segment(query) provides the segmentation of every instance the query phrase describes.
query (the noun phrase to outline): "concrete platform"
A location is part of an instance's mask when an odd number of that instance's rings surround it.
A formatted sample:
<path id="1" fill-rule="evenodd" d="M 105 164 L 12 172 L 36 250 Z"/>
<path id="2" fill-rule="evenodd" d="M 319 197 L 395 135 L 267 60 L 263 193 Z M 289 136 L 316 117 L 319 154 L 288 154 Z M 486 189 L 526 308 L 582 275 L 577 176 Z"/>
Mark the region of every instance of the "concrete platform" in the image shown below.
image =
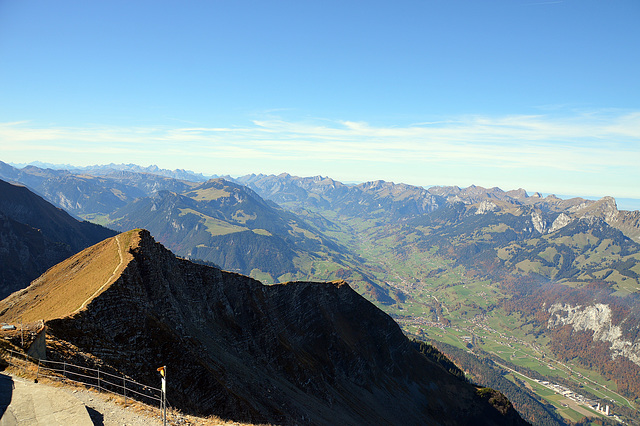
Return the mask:
<path id="1" fill-rule="evenodd" d="M 63 390 L 42 384 L 38 384 L 4 374 L 0 374 L 0 426 L 28 425 L 37 426 L 56 426 L 65 425 L 90 426 L 94 425 L 84 404 Z"/>

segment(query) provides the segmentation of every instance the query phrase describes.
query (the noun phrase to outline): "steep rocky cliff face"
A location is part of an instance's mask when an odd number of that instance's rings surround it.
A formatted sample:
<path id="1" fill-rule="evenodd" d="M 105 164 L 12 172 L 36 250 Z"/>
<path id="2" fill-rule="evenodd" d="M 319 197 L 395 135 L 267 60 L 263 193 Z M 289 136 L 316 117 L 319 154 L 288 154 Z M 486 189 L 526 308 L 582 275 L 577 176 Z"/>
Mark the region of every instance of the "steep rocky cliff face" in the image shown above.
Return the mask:
<path id="1" fill-rule="evenodd" d="M 548 308 L 550 316 L 547 323 L 549 328 L 571 325 L 574 330 L 592 332 L 592 341 L 600 341 L 608 343 L 611 358 L 614 359 L 620 356 L 624 356 L 640 367 L 640 339 L 637 335 L 637 324 L 625 324 L 626 319 L 615 321 L 611 307 L 603 303 L 595 303 L 589 306 L 577 305 L 573 306 L 565 303 L 555 303 Z M 636 336 L 630 337 L 631 332 L 623 333 L 623 325 L 628 330 L 636 331 Z"/>
<path id="2" fill-rule="evenodd" d="M 133 231 L 118 236 L 117 244 L 110 242 L 93 248 L 93 257 L 99 249 L 102 257 L 120 259 L 117 276 L 109 278 L 91 300 L 72 300 L 79 308 L 62 317 L 48 319 L 51 357 L 94 359 L 97 364 L 108 365 L 149 384 L 158 384 L 156 366 L 167 365 L 168 399 L 173 406 L 200 414 L 214 414 L 231 419 L 279 424 L 443 424 L 524 424 L 508 403 L 497 410 L 471 385 L 458 379 L 416 351 L 392 319 L 356 293 L 344 282 L 322 283 L 301 282 L 267 286 L 249 278 L 179 259 L 155 241 L 147 231 Z M 58 265 L 34 283 L 34 288 L 0 302 L 0 320 L 16 313 L 13 307 L 28 306 L 23 299 L 44 297 L 48 292 L 47 282 L 56 272 Z M 94 268 L 90 260 L 75 256 L 71 265 L 59 265 L 69 272 L 75 268 Z M 59 349 L 72 346 L 91 357 L 84 357 Z M 109 250 L 120 250 L 119 254 L 102 253 Z"/>

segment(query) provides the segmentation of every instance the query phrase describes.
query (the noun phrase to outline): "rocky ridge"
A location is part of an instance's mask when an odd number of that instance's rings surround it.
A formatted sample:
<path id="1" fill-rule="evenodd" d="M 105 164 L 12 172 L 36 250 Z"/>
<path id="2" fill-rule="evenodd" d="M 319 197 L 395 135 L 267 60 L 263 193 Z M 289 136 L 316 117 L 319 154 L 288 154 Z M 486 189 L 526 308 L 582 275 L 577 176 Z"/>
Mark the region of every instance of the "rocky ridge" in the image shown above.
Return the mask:
<path id="1" fill-rule="evenodd" d="M 454 377 L 415 350 L 394 321 L 356 293 L 345 282 L 323 283 L 304 282 L 265 286 L 247 277 L 196 264 L 178 258 L 155 241 L 147 231 L 136 230 L 118 236 L 118 245 L 109 240 L 101 245 L 105 259 L 115 257 L 113 251 L 119 250 L 120 264 L 94 297 L 82 302 L 80 296 L 74 303 L 80 308 L 56 318 L 47 318 L 50 356 L 108 366 L 147 383 L 157 383 L 155 367 L 167 364 L 168 390 L 173 405 L 190 412 L 244 421 L 292 424 L 525 424 L 509 405 L 503 415 L 478 394 L 475 387 Z M 29 289 L 0 303 L 1 320 L 19 313 L 12 307 L 32 305 L 22 302 L 49 294 L 49 277 L 58 273 L 56 266 L 46 273 Z M 89 259 L 79 256 L 69 261 L 83 269 L 96 267 Z M 58 267 L 74 268 L 63 263 Z"/>

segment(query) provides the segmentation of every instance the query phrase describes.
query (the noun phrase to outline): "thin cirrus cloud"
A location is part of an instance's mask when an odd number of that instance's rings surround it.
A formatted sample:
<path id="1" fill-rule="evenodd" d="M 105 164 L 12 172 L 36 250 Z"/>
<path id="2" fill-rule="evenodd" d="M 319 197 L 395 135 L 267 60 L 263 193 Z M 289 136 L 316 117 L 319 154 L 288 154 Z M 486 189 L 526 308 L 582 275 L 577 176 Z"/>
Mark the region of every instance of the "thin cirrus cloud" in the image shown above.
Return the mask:
<path id="1" fill-rule="evenodd" d="M 0 124 L 0 144 L 4 153 L 22 154 L 26 160 L 27 154 L 41 151 L 47 153 L 75 153 L 96 154 L 95 162 L 102 162 L 98 154 L 121 155 L 143 154 L 153 162 L 154 155 L 178 154 L 180 158 L 213 156 L 232 159 L 270 159 L 308 161 L 314 160 L 386 163 L 418 163 L 452 162 L 479 166 L 490 161 L 492 167 L 521 167 L 575 170 L 609 167 L 633 167 L 640 161 L 640 111 L 613 116 L 609 114 L 587 114 L 561 119 L 540 115 L 520 115 L 497 117 L 474 116 L 402 126 L 375 126 L 365 122 L 341 121 L 298 122 L 279 119 L 254 120 L 250 125 L 235 127 L 132 127 L 98 126 L 70 127 L 38 126 L 26 121 Z M 189 167 L 177 163 L 174 167 Z"/>
<path id="2" fill-rule="evenodd" d="M 420 124 L 403 127 L 374 127 L 366 123 L 345 121 L 329 126 L 306 125 L 278 120 L 268 121 L 256 121 L 257 131 L 280 135 L 279 140 L 295 140 L 298 144 L 289 148 L 301 152 L 317 154 L 324 158 L 361 160 L 366 158 L 389 162 L 402 161 L 451 161 L 476 163 L 490 159 L 493 166 L 513 167 L 517 165 L 524 165 L 537 167 L 574 168 L 633 165 L 639 160 L 640 150 L 636 142 L 640 141 L 639 114 L 632 114 L 607 121 L 591 118 L 564 120 L 551 120 L 541 116 L 519 116 L 492 118 L 473 117 L 437 123 Z"/>

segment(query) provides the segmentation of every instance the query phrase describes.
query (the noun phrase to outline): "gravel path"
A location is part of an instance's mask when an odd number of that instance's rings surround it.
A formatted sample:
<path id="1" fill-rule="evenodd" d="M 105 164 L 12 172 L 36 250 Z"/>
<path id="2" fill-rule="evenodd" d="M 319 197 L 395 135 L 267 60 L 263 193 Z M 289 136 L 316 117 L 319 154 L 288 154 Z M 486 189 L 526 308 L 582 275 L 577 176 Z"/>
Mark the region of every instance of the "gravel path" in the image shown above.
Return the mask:
<path id="1" fill-rule="evenodd" d="M 92 389 L 77 387 L 67 387 L 63 389 L 82 402 L 87 408 L 95 426 L 162 426 L 162 414 L 159 408 L 129 400 L 126 406 L 124 402 L 124 398 L 119 395 L 98 392 Z M 270 426 L 268 425 L 259 425 L 230 421 L 225 421 L 218 418 L 201 418 L 182 414 L 170 410 L 167 414 L 167 425 L 177 426 Z"/>
<path id="2" fill-rule="evenodd" d="M 136 403 L 125 405 L 122 397 L 106 393 L 101 393 L 91 390 L 79 388 L 69 388 L 64 390 L 77 398 L 86 406 L 90 416 L 96 426 L 162 426 L 162 421 L 159 410 L 151 410 L 145 406 Z"/>

